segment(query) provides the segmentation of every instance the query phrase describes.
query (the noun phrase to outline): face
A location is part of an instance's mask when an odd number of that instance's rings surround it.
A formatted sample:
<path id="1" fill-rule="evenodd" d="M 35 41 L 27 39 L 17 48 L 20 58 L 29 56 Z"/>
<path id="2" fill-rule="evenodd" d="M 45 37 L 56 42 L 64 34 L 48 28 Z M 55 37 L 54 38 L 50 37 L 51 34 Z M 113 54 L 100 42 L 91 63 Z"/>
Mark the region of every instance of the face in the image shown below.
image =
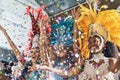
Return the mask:
<path id="1" fill-rule="evenodd" d="M 30 52 L 30 56 L 32 59 L 32 61 L 33 63 L 37 61 L 39 57 L 39 53 L 40 53 L 39 49 L 35 48 L 32 48 Z"/>
<path id="2" fill-rule="evenodd" d="M 13 74 L 15 78 L 19 78 L 21 76 L 22 70 L 19 68 L 15 68 L 13 72 L 11 73 Z"/>
<path id="3" fill-rule="evenodd" d="M 48 21 L 49 18 L 47 14 L 44 18 L 44 21 Z"/>
<path id="4" fill-rule="evenodd" d="M 102 49 L 104 46 L 104 41 L 103 37 L 99 35 L 100 36 L 96 35 L 94 36 L 89 38 L 88 43 L 89 41 L 88 48 L 89 48 L 91 53 L 97 53 L 101 51 L 102 51 Z"/>

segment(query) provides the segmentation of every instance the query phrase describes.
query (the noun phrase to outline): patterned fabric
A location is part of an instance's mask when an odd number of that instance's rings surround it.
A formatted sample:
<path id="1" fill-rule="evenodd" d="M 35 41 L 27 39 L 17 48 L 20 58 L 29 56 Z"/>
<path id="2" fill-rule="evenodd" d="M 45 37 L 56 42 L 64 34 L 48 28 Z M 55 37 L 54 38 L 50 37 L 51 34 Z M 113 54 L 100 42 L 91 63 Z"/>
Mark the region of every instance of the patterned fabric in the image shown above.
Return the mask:
<path id="1" fill-rule="evenodd" d="M 46 72 L 42 70 L 38 70 L 40 71 L 35 71 L 30 73 L 29 78 L 28 80 L 48 80 L 45 78 L 47 78 L 46 74 L 45 76 Z"/>
<path id="2" fill-rule="evenodd" d="M 109 63 L 108 58 L 104 57 L 104 55 L 102 54 L 94 54 L 93 58 L 89 60 L 86 60 L 85 63 L 84 71 L 79 75 L 79 79 L 82 80 L 90 80 L 88 79 L 95 80 L 117 80 L 115 79 L 114 78 L 114 74 L 112 72 L 108 72 Z M 104 60 L 104 64 L 103 62 L 99 67 L 97 64 L 93 64 L 92 60 L 93 61 L 97 63 L 101 60 Z"/>
<path id="3" fill-rule="evenodd" d="M 52 30 L 52 32 L 50 36 L 51 38 L 51 44 L 58 46 L 60 44 L 62 44 L 66 46 L 71 46 L 73 42 L 73 32 L 74 22 L 72 18 L 72 16 L 71 18 L 70 16 L 66 18 L 61 20 L 57 23 L 56 23 L 51 26 Z"/>
<path id="4" fill-rule="evenodd" d="M 68 56 L 66 62 L 63 62 L 62 59 L 58 58 L 55 60 L 54 68 L 59 69 L 66 71 L 67 71 L 72 67 L 74 66 L 74 63 L 72 55 L 69 59 Z M 56 74 L 54 74 L 54 80 L 77 80 L 77 76 L 76 76 L 69 78 L 64 78 Z M 72 65 L 69 65 L 70 64 Z"/>

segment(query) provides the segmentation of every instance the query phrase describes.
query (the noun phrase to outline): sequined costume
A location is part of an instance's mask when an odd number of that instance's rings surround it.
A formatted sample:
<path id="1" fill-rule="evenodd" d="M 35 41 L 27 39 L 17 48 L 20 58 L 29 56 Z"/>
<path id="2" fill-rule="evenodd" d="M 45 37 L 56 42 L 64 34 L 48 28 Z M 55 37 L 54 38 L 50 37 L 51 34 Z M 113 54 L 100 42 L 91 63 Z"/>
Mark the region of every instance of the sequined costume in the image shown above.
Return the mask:
<path id="1" fill-rule="evenodd" d="M 75 64 L 73 63 L 75 63 L 73 59 L 73 57 L 76 57 L 74 56 L 70 56 L 70 53 L 66 58 L 68 59 L 66 61 L 62 61 L 62 59 L 58 58 L 55 60 L 53 61 L 55 61 L 53 66 L 55 67 L 53 68 L 60 69 L 66 71 L 67 71 L 71 68 L 75 66 Z M 54 74 L 54 79 L 57 80 L 77 80 L 77 76 L 73 76 L 69 78 L 65 78 L 56 74 Z M 68 74 L 69 76 L 69 73 Z"/>
<path id="2" fill-rule="evenodd" d="M 80 54 L 81 55 L 84 60 L 85 58 L 84 71 L 79 75 L 79 79 L 82 80 L 118 80 L 113 77 L 117 75 L 117 73 L 113 73 L 112 69 L 111 71 L 110 68 L 112 66 L 117 64 L 110 65 L 110 58 L 104 56 L 105 52 L 104 55 L 102 52 L 104 48 L 105 43 L 108 41 L 112 42 L 116 45 L 120 46 L 120 38 L 119 34 L 120 26 L 120 16 L 118 12 L 120 11 L 116 10 L 111 10 L 101 11 L 102 8 L 106 8 L 106 6 L 102 6 L 97 12 L 96 9 L 92 8 L 91 4 L 88 4 L 89 7 L 88 8 L 82 5 L 80 5 L 81 9 L 81 15 L 77 21 L 76 19 L 76 23 L 78 28 L 82 33 L 80 37 L 78 39 L 80 46 L 81 51 Z M 93 40 L 97 37 L 99 37 L 99 39 L 100 43 L 95 43 L 99 46 L 101 46 L 101 47 L 98 52 L 95 52 L 97 46 L 94 46 L 92 43 L 92 48 L 88 45 L 90 45 L 89 39 Z M 118 58 L 114 58 L 114 59 L 119 61 L 119 57 L 120 59 L 119 55 Z M 119 70 L 119 67 L 115 67 L 118 68 L 116 72 Z M 92 54 L 92 58 L 90 59 L 89 59 L 91 56 Z"/>
<path id="3" fill-rule="evenodd" d="M 79 75 L 79 79 L 84 80 L 88 79 L 89 80 L 89 79 L 93 80 L 97 80 L 97 79 L 101 80 L 102 79 L 102 75 L 106 75 L 104 74 L 108 73 L 108 68 L 109 66 L 108 59 L 105 57 L 104 56 L 101 52 L 101 54 L 97 54 L 93 55 L 93 58 L 89 60 L 85 60 L 85 64 L 84 71 Z M 98 64 L 98 63 L 100 60 L 104 60 L 104 64 L 103 62 L 99 67 Z M 92 61 L 95 61 L 96 63 L 95 65 Z M 110 80 L 112 79 L 107 79 Z"/>
<path id="4" fill-rule="evenodd" d="M 70 48 L 71 46 L 72 48 L 73 40 L 73 30 L 74 22 L 71 16 L 69 16 L 61 20 L 57 23 L 53 24 L 51 28 L 52 28 L 51 39 L 51 44 L 54 45 L 58 50 L 61 45 L 62 45 L 66 47 L 67 49 L 68 47 L 67 52 L 67 56 L 64 58 L 66 58 L 64 62 L 63 59 L 63 58 L 56 57 L 55 61 L 54 59 L 53 62 L 53 68 L 59 69 L 64 71 L 68 71 L 71 67 L 76 66 L 74 65 L 75 61 L 74 63 L 74 57 L 76 57 L 71 55 L 74 54 L 70 52 L 72 52 Z M 53 73 L 52 72 L 53 76 L 53 79 L 51 80 L 77 80 L 77 78 L 75 75 L 73 78 L 73 76 L 69 78 L 65 78 L 57 74 Z M 56 53 L 59 54 L 61 53 Z"/>

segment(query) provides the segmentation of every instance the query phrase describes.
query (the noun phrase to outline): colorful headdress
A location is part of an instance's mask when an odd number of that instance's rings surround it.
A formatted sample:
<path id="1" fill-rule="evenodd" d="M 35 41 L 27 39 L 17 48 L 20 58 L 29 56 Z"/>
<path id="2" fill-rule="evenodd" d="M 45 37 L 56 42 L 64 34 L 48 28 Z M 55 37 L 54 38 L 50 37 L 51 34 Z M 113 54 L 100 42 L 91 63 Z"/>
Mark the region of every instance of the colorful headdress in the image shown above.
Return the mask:
<path id="1" fill-rule="evenodd" d="M 31 6 L 28 6 L 27 10 L 26 8 L 26 14 L 30 15 L 30 16 L 32 22 L 32 26 L 28 34 L 28 40 L 27 44 L 26 51 L 29 51 L 34 45 L 34 47 L 38 45 L 39 44 L 36 44 L 32 45 L 33 42 L 32 42 L 35 35 L 39 34 L 40 32 L 40 30 L 38 24 L 38 20 L 41 19 L 41 20 L 45 18 L 45 16 L 48 16 L 46 12 L 44 10 L 46 6 L 44 5 L 42 6 L 38 9 L 32 9 Z M 48 28 L 49 30 L 49 26 L 47 26 L 46 32 Z"/>
<path id="2" fill-rule="evenodd" d="M 108 37 L 108 32 L 105 27 L 100 24 L 96 23 L 92 23 L 94 24 L 90 24 L 89 27 L 88 38 L 91 37 L 96 36 L 94 35 L 99 35 L 103 37 L 104 41 L 107 41 Z"/>
<path id="3" fill-rule="evenodd" d="M 88 3 L 89 7 L 89 8 L 86 7 L 82 5 L 80 5 L 81 11 L 81 15 L 77 21 L 76 22 L 78 28 L 82 33 L 82 34 L 78 39 L 80 46 L 81 52 L 80 52 L 82 56 L 84 59 L 89 58 L 90 54 L 88 47 L 88 38 L 91 34 L 88 33 L 92 31 L 92 29 L 89 30 L 89 26 L 93 26 L 93 30 L 97 31 L 97 33 L 98 33 L 102 36 L 103 36 L 104 39 L 115 43 L 116 45 L 120 46 L 120 15 L 118 10 L 109 10 L 101 11 L 102 7 L 103 8 L 107 6 L 102 6 L 98 12 L 97 13 L 96 9 L 92 8 L 90 3 L 89 5 Z"/>
<path id="4" fill-rule="evenodd" d="M 51 26 L 52 30 L 51 37 L 51 44 L 56 45 L 54 46 L 59 46 L 63 45 L 66 46 L 70 46 L 68 47 L 72 46 L 73 41 L 73 37 L 71 36 L 73 36 L 73 32 L 74 20 L 73 21 L 72 17 L 68 16 L 67 18 L 61 20 L 57 23 L 56 23 Z"/>

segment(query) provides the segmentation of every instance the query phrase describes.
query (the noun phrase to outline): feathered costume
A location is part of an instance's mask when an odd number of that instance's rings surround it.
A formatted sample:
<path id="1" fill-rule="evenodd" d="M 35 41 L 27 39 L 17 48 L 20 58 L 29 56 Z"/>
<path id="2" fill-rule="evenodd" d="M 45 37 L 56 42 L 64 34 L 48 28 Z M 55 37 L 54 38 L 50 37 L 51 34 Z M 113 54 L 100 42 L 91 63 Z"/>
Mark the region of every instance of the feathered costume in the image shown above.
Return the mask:
<path id="1" fill-rule="evenodd" d="M 72 49 L 71 48 L 73 44 L 73 35 L 74 21 L 72 18 L 72 16 L 68 16 L 68 17 L 62 19 L 57 23 L 56 23 L 51 26 L 52 30 L 51 37 L 51 44 L 55 46 L 58 50 L 60 50 L 59 48 L 63 47 L 61 46 L 67 47 L 67 49 L 68 53 L 70 53 Z M 62 60 L 64 59 L 62 58 L 57 57 L 54 61 L 55 63 L 54 62 L 53 67 L 59 69 L 67 71 L 70 70 L 71 67 L 68 65 L 71 64 L 71 66 L 74 66 L 74 56 L 72 56 L 72 54 L 67 54 L 66 58 L 65 62 L 66 60 L 65 64 Z M 76 80 L 77 77 L 76 76 L 68 78 L 65 78 L 59 75 L 55 74 L 54 75 L 53 77 L 55 78 L 52 80 Z M 63 65 L 60 64 L 63 63 Z M 64 50 L 63 48 L 62 50 Z"/>
<path id="2" fill-rule="evenodd" d="M 59 21 L 59 23 L 56 23 L 51 26 L 52 30 L 51 37 L 51 44 L 55 45 L 56 47 L 61 45 L 61 44 L 65 46 L 69 46 L 67 47 L 72 46 L 73 40 L 73 36 L 72 38 L 73 34 L 73 30 L 74 22 L 72 18 L 72 16 L 71 18 L 70 16 L 66 18 Z"/>
<path id="3" fill-rule="evenodd" d="M 99 24 L 104 27 L 105 27 L 105 28 L 107 31 L 107 33 L 104 32 L 104 29 L 103 31 L 99 31 L 100 29 L 99 27 L 98 30 L 96 26 L 95 30 L 97 30 L 99 34 L 104 37 L 105 41 L 109 41 L 114 43 L 119 46 L 120 46 L 120 15 L 119 13 L 120 11 L 112 9 L 113 10 L 109 10 L 101 11 L 102 8 L 106 8 L 106 6 L 102 6 L 99 11 L 96 11 L 93 7 L 92 9 L 91 4 L 87 4 L 89 5 L 89 8 L 86 7 L 82 5 L 80 5 L 81 11 L 81 15 L 77 21 L 76 22 L 78 28 L 82 33 L 82 34 L 78 39 L 80 45 L 81 53 L 80 51 L 81 56 L 85 59 L 89 58 L 90 54 L 90 52 L 88 48 L 88 36 L 91 36 L 87 34 L 90 32 L 88 32 L 89 26 L 90 25 L 94 23 L 95 24 Z"/>
<path id="4" fill-rule="evenodd" d="M 32 40 L 34 36 L 40 33 L 40 29 L 38 25 L 38 21 L 39 17 L 41 20 L 45 18 L 45 16 L 47 16 L 45 12 L 44 11 L 44 10 L 46 6 L 44 5 L 40 7 L 40 8 L 36 10 L 37 9 L 32 9 L 31 6 L 28 6 L 27 11 L 26 9 L 26 14 L 30 15 L 31 20 L 32 22 L 32 26 L 28 34 L 28 40 L 27 44 L 26 51 L 29 51 L 31 49 L 32 45 Z M 51 29 L 49 24 L 48 26 L 47 24 L 46 29 L 47 34 L 51 33 Z M 37 16 L 34 15 L 37 14 Z"/>
<path id="5" fill-rule="evenodd" d="M 31 30 L 28 35 L 28 44 L 26 48 L 26 51 L 28 51 L 32 48 L 34 48 L 38 47 L 40 50 L 40 55 L 42 62 L 46 60 L 46 51 L 45 53 L 46 46 L 44 40 L 45 39 L 47 39 L 46 36 L 47 38 L 46 34 L 50 34 L 51 32 L 51 28 L 49 24 L 48 24 L 45 26 L 42 25 L 40 29 L 39 23 L 39 19 L 42 20 L 47 16 L 48 16 L 47 13 L 44 12 L 45 6 L 40 7 L 38 10 L 32 9 L 31 9 L 30 5 L 27 9 L 27 14 L 29 14 L 32 22 L 32 25 Z M 39 80 L 37 79 L 42 80 L 46 80 L 46 72 L 41 70 L 39 70 L 31 72 L 29 76 L 29 80 Z M 37 15 L 37 16 L 34 15 L 38 14 Z M 45 29 L 42 28 L 46 27 L 45 28 Z M 45 33 L 42 32 L 45 31 Z M 41 43 L 38 42 L 42 41 L 41 42 Z"/>

